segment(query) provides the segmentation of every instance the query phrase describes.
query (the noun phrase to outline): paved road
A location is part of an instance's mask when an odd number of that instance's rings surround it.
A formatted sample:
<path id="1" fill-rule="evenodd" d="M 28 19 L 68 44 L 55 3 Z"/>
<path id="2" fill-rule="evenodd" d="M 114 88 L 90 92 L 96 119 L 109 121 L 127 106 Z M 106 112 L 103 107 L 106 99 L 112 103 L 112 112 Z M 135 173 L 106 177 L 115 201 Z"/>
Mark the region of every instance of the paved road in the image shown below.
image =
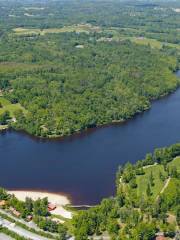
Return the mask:
<path id="1" fill-rule="evenodd" d="M 14 228 L 14 224 L 13 224 L 7 220 L 5 219 L 0 219 L 0 224 L 4 227 L 8 228 L 11 231 L 16 233 L 21 236 L 23 236 L 28 239 L 29 238 L 33 240 L 49 240 L 51 239 L 47 238 L 37 235 L 26 230 L 20 227 L 15 225 L 15 226 Z"/>
<path id="2" fill-rule="evenodd" d="M 0 233 L 0 240 L 15 240 L 9 236 L 6 235 L 2 233 Z"/>
<path id="3" fill-rule="evenodd" d="M 33 240 L 51 240 L 48 238 L 46 238 L 30 232 L 16 225 L 13 228 L 13 224 L 9 221 L 5 219 L 0 219 L 0 224 L 1 224 L 5 227 L 7 227 L 10 231 L 15 232 L 21 236 L 24 236 L 25 238 L 29 238 Z M 18 221 L 28 226 L 29 227 L 33 228 L 38 231 L 43 231 L 37 227 L 33 221 L 32 221 L 28 223 L 26 222 L 22 219 L 18 219 L 13 216 L 9 213 L 5 212 L 4 210 L 0 209 L 0 212 L 7 215 L 11 218 L 12 218 L 16 221 Z M 7 237 L 3 239 L 0 234 L 0 240 L 12 240 L 12 238 L 8 238 L 8 235 Z M 74 240 L 75 237 L 73 236 L 68 237 L 67 235 L 67 239 L 70 240 Z M 108 236 L 102 236 L 104 240 L 109 239 L 111 238 Z M 95 240 L 97 240 L 101 238 L 101 236 L 100 236 L 92 238 Z M 52 235 L 56 235 L 57 236 L 59 234 L 55 234 L 51 233 Z"/>
<path id="4" fill-rule="evenodd" d="M 42 231 L 46 233 L 48 233 L 50 232 L 44 231 L 36 226 L 36 225 L 33 221 L 27 222 L 22 219 L 19 219 L 15 217 L 10 213 L 8 213 L 5 211 L 1 209 L 0 208 L 0 212 L 7 215 L 8 216 L 13 219 L 17 222 L 17 221 L 22 223 L 31 228 L 33 228 L 37 231 Z M 52 235 L 58 236 L 58 234 L 54 233 L 50 233 Z"/>

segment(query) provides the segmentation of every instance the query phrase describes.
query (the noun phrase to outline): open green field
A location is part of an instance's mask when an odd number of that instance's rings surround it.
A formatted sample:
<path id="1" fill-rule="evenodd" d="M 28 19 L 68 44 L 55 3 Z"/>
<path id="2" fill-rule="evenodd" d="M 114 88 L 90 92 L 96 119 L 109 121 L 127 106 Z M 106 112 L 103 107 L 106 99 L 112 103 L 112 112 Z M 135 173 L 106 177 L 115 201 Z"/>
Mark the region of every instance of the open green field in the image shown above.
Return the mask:
<path id="1" fill-rule="evenodd" d="M 32 29 L 34 28 L 29 29 L 25 28 L 16 28 L 12 29 L 15 33 L 16 34 L 37 34 L 39 33 L 43 35 L 43 34 L 48 33 L 52 33 L 69 32 L 73 31 L 80 32 L 84 32 L 88 33 L 90 29 L 91 25 L 89 24 L 85 24 L 83 25 L 79 25 L 69 26 L 61 28 L 57 29 L 59 28 L 43 29 L 43 31 L 39 30 L 41 29 L 36 28 Z"/>
<path id="2" fill-rule="evenodd" d="M 11 29 L 16 33 L 14 34 L 36 34 L 41 33 L 41 30 L 37 28 L 32 29 L 22 28 L 18 27 L 20 28 Z"/>
<path id="3" fill-rule="evenodd" d="M 52 214 L 50 217 L 51 219 L 55 218 L 65 221 L 63 225 L 67 227 L 68 229 L 67 234 L 71 235 L 72 233 L 73 235 L 74 227 L 73 228 L 72 223 L 71 219 L 68 219 L 61 216 Z"/>
<path id="4" fill-rule="evenodd" d="M 147 186 L 150 181 L 150 178 L 151 170 L 153 175 L 155 185 L 151 187 L 152 197 L 152 198 L 154 201 L 163 188 L 166 182 L 166 179 L 164 182 L 159 179 L 159 170 L 161 170 L 162 174 L 165 175 L 164 167 L 161 165 L 156 165 L 144 169 L 145 173 L 146 174 L 137 176 L 137 183 L 138 187 L 137 188 L 137 192 L 138 196 L 140 196 L 144 195 L 145 199 L 147 197 L 146 192 Z M 168 163 L 168 165 L 169 167 L 177 165 L 177 170 L 180 170 L 180 157 L 176 157 L 172 162 Z"/>
<path id="5" fill-rule="evenodd" d="M 147 197 L 146 192 L 147 186 L 150 181 L 150 178 L 151 170 L 153 175 L 154 181 L 153 181 L 155 185 L 151 187 L 152 196 L 150 197 L 155 200 L 157 196 L 158 196 L 160 192 L 163 188 L 166 182 L 166 180 L 163 182 L 159 180 L 159 170 L 161 170 L 164 174 L 164 169 L 162 165 L 154 165 L 156 166 L 149 167 L 145 169 L 144 168 L 145 174 L 143 175 L 137 176 L 137 183 L 138 187 L 137 188 L 137 192 L 138 196 L 140 196 L 144 195 L 145 199 Z"/>
<path id="6" fill-rule="evenodd" d="M 149 42 L 151 46 L 154 47 L 162 48 L 163 45 L 171 47 L 174 47 L 179 48 L 179 45 L 177 44 L 166 43 L 164 42 L 160 42 L 155 39 L 146 39 L 148 38 L 141 39 L 137 39 L 134 37 L 121 37 L 119 38 L 123 40 L 127 39 L 131 40 L 133 42 L 140 44 L 148 45 Z"/>
<path id="7" fill-rule="evenodd" d="M 169 168 L 171 166 L 175 166 L 176 165 L 178 172 L 180 169 L 180 157 L 176 157 L 178 158 L 175 158 L 172 162 L 168 163 Z"/>
<path id="8" fill-rule="evenodd" d="M 20 7 L 23 8 L 26 10 L 44 10 L 46 8 L 42 7 Z"/>
<path id="9" fill-rule="evenodd" d="M 0 100 L 0 102 L 3 107 L 11 104 L 11 102 L 3 97 L 1 95 Z"/>
<path id="10" fill-rule="evenodd" d="M 27 113 L 28 111 L 21 106 L 21 105 L 17 103 L 18 104 L 14 104 L 8 105 L 2 108 L 0 108 L 0 115 L 4 113 L 6 109 L 7 110 L 10 112 L 10 116 L 13 117 L 14 111 L 18 109 L 22 109 L 23 111 L 23 113 Z"/>

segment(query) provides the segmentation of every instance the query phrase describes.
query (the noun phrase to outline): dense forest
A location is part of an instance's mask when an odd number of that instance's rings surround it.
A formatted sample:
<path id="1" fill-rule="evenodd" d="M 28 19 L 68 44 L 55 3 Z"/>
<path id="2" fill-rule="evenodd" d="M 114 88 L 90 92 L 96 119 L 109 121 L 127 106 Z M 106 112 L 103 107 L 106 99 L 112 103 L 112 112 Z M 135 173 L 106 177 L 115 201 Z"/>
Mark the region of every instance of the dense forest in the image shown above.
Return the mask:
<path id="1" fill-rule="evenodd" d="M 57 136 L 63 136 L 79 132 L 95 126 L 117 121 L 123 121 L 132 117 L 149 108 L 151 99 L 156 99 L 174 91 L 179 85 L 179 79 L 172 73 L 179 68 L 180 58 L 178 52 L 178 47 L 173 48 L 166 46 L 165 42 L 173 43 L 178 46 L 176 39 L 178 39 L 179 13 L 175 11 L 178 3 L 142 4 L 110 2 L 68 2 L 27 5 L 20 4 L 14 5 L 1 2 L 0 12 L 1 16 L 0 23 L 1 28 L 0 35 L 0 88 L 5 98 L 13 104 L 19 103 L 29 112 L 25 115 L 21 109 L 14 111 L 16 122 L 12 122 L 2 114 L 0 117 L 2 125 L 8 122 L 8 127 L 25 130 L 29 133 L 44 137 Z M 159 49 L 150 45 L 152 44 L 142 45 L 133 43 L 127 38 L 138 35 L 151 39 L 153 38 L 165 44 Z M 63 32 L 64 27 L 71 30 Z"/>
<path id="2" fill-rule="evenodd" d="M 149 100 L 161 97 L 175 90 L 179 84 L 179 80 L 172 72 L 177 69 L 179 64 L 176 57 L 169 56 L 165 49 L 161 51 L 152 50 L 150 46 L 143 46 L 132 43 L 128 40 L 122 41 L 105 42 L 95 40 L 101 38 L 102 34 L 95 33 L 91 34 L 71 32 L 73 33 L 46 34 L 45 36 L 25 37 L 17 36 L 2 38 L 0 45 L 1 56 L 0 61 L 8 63 L 5 68 L 0 69 L 0 86 L 3 92 L 4 97 L 14 103 L 20 103 L 24 108 L 28 109 L 28 114 L 24 117 L 22 111 L 15 112 L 15 116 L 18 121 L 12 125 L 9 121 L 9 127 L 26 130 L 29 133 L 44 137 L 52 135 L 65 135 L 72 134 L 99 125 L 116 121 L 123 121 L 149 108 L 150 104 Z M 12 62 L 17 64 L 10 68 Z M 75 48 L 80 45 L 84 48 Z"/>

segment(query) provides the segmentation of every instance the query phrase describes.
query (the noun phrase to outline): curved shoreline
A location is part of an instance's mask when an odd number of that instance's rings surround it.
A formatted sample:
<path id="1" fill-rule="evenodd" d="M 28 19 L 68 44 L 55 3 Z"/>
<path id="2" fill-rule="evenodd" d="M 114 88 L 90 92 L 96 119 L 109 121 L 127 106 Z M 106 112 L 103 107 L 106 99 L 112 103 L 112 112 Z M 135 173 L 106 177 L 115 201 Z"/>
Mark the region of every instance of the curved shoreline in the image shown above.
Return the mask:
<path id="1" fill-rule="evenodd" d="M 9 194 L 14 194 L 19 200 L 24 201 L 25 201 L 25 198 L 28 197 L 32 198 L 33 200 L 37 200 L 39 198 L 43 198 L 48 197 L 48 201 L 54 203 L 58 206 L 62 206 L 64 205 L 71 204 L 71 203 L 67 196 L 55 193 L 51 193 L 42 191 L 34 191 L 26 190 L 28 191 L 18 190 L 11 190 L 13 191 L 8 191 Z"/>
<path id="2" fill-rule="evenodd" d="M 151 108 L 151 104 L 150 107 L 142 111 L 127 119 L 123 120 L 113 120 L 112 122 L 100 124 L 90 128 L 88 128 L 82 131 L 67 135 L 64 136 L 60 135 L 51 135 L 48 137 L 43 137 L 35 135 L 29 133 L 25 130 L 20 129 L 18 130 L 14 128 L 6 128 L 2 129 L 1 127 L 0 131 L 12 130 L 16 131 L 20 131 L 30 136 L 30 137 L 34 137 L 41 140 L 57 139 L 61 138 L 76 137 L 77 135 L 81 135 L 88 132 L 89 131 L 95 130 L 99 128 L 108 126 L 114 124 L 122 124 L 127 122 L 141 115 L 145 112 L 150 110 Z M 180 86 L 179 84 L 176 89 L 172 92 L 170 92 L 167 94 L 162 96 L 155 99 L 149 99 L 149 103 L 154 102 L 167 97 L 174 93 Z"/>

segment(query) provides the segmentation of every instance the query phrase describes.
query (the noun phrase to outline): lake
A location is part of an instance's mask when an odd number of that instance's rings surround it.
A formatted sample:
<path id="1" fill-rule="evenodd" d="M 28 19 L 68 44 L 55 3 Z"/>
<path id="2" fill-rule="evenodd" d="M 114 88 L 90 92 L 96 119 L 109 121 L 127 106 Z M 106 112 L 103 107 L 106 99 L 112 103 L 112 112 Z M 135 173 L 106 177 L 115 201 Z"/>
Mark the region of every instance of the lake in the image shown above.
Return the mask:
<path id="1" fill-rule="evenodd" d="M 116 172 L 119 165 L 124 166 L 128 161 L 134 163 L 145 158 L 146 153 L 153 153 L 155 149 L 166 146 L 168 147 L 173 144 L 179 142 L 180 138 L 180 87 L 175 92 L 163 98 L 151 102 L 151 109 L 150 109 L 127 121 L 119 123 L 115 123 L 90 129 L 82 133 L 71 136 L 51 139 L 41 139 L 30 135 L 22 131 L 8 130 L 0 131 L 0 186 L 12 190 L 32 190 L 45 191 L 57 193 L 62 193 L 69 196 L 73 204 L 99 204 L 103 198 L 116 194 L 115 181 Z M 176 73 L 180 78 L 180 70 Z"/>

